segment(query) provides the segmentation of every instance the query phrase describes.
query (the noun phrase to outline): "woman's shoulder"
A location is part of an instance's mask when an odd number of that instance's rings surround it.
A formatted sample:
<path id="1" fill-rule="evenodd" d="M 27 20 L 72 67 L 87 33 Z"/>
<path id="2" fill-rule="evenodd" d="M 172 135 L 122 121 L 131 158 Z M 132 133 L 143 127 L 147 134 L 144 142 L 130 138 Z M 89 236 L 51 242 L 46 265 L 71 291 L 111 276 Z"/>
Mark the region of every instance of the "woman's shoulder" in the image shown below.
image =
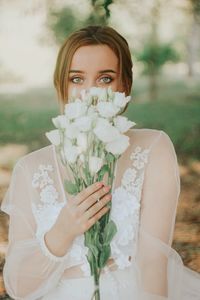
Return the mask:
<path id="1" fill-rule="evenodd" d="M 153 146 L 157 144 L 160 149 L 164 148 L 168 149 L 169 148 L 174 148 L 174 145 L 172 140 L 168 133 L 166 133 L 166 131 L 160 129 L 146 128 L 133 128 L 128 131 L 128 135 L 130 139 L 130 144 L 134 146 L 140 146 L 143 148 L 152 150 Z"/>
<path id="2" fill-rule="evenodd" d="M 146 148 L 150 147 L 156 140 L 162 137 L 167 138 L 169 138 L 168 134 L 164 131 L 159 129 L 145 128 L 134 128 L 130 130 L 129 129 L 128 135 L 130 139 L 131 144 L 140 145 Z"/>
<path id="3" fill-rule="evenodd" d="M 171 138 L 168 133 L 167 134 L 164 130 L 147 128 L 142 128 L 136 129 L 138 128 L 134 128 L 130 130 L 129 130 L 128 134 L 130 139 L 130 143 L 134 148 L 138 146 L 144 149 L 146 149 L 150 150 L 153 148 L 159 152 L 159 153 L 168 154 L 171 152 L 175 153 L 175 147 Z"/>
<path id="4" fill-rule="evenodd" d="M 31 165 L 36 163 L 36 164 L 47 161 L 52 159 L 52 151 L 53 145 L 51 144 L 46 146 L 45 146 L 30 152 L 22 156 L 17 160 L 16 165 L 18 165 L 22 167 L 26 165 L 27 164 Z"/>

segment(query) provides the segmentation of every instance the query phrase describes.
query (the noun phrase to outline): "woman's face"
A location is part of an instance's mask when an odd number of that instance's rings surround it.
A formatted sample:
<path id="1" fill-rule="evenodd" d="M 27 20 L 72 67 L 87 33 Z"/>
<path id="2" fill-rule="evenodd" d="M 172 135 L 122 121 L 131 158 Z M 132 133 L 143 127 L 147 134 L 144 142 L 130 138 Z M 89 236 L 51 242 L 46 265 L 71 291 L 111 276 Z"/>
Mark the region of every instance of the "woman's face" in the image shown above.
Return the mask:
<path id="1" fill-rule="evenodd" d="M 119 91 L 123 92 L 123 88 L 119 82 L 119 65 L 118 58 L 108 45 L 89 45 L 83 46 L 77 49 L 73 56 L 69 72 L 68 93 L 68 99 L 72 94 L 74 87 L 79 96 L 79 91 L 82 89 L 87 89 L 93 86 L 98 87 L 107 87 L 111 86 L 113 91 Z"/>

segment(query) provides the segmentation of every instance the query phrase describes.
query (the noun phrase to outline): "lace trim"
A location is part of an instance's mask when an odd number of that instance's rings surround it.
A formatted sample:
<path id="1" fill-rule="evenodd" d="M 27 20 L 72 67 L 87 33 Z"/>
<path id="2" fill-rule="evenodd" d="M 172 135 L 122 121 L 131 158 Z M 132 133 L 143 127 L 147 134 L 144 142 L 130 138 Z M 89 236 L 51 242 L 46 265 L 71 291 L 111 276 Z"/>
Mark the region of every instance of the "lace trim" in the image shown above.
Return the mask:
<path id="1" fill-rule="evenodd" d="M 39 204 L 31 203 L 33 213 L 37 224 L 37 228 L 36 237 L 38 240 L 42 250 L 45 255 L 50 259 L 54 261 L 61 261 L 67 258 L 68 254 L 62 257 L 58 257 L 52 254 L 47 247 L 44 238 L 45 233 L 53 226 L 60 211 L 65 204 L 65 202 L 58 203 L 59 194 L 54 186 L 54 180 L 49 176 L 49 172 L 53 172 L 54 170 L 52 165 L 48 164 L 49 165 L 39 165 L 38 172 L 34 173 L 32 179 L 32 187 L 39 190 L 40 200 Z"/>
<path id="2" fill-rule="evenodd" d="M 145 165 L 148 161 L 148 155 L 151 149 L 146 149 L 142 150 L 138 145 L 132 153 L 130 157 L 132 162 L 132 166 L 125 171 L 122 178 L 121 182 L 121 186 L 115 189 L 113 194 L 112 201 L 112 207 L 110 217 L 117 225 L 117 232 L 112 241 L 111 242 L 111 257 L 114 258 L 116 263 L 121 270 L 131 265 L 128 257 L 136 251 L 136 243 L 139 223 L 140 205 L 141 194 L 142 186 L 144 178 L 144 169 Z"/>

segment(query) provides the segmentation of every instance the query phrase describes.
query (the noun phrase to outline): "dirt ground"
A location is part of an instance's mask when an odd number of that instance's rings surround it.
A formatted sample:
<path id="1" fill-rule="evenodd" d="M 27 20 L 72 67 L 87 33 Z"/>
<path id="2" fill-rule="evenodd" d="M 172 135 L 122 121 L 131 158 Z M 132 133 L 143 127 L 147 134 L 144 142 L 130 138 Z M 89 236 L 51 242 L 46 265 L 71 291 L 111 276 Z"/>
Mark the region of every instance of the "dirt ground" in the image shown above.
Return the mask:
<path id="1" fill-rule="evenodd" d="M 172 246 L 181 256 L 184 264 L 193 270 L 200 272 L 200 198 L 200 161 L 194 160 L 191 162 L 186 163 L 183 165 L 179 164 L 181 179 L 181 192 L 178 205 L 174 235 Z M 28 150 L 26 146 L 20 145 L 9 145 L 6 147 L 0 147 L 0 200 L 1 202 L 8 186 L 10 179 L 12 167 L 17 158 L 25 154 Z M 9 299 L 6 295 L 2 277 L 2 271 L 7 244 L 8 221 L 8 216 L 2 212 L 0 212 L 0 299 Z"/>

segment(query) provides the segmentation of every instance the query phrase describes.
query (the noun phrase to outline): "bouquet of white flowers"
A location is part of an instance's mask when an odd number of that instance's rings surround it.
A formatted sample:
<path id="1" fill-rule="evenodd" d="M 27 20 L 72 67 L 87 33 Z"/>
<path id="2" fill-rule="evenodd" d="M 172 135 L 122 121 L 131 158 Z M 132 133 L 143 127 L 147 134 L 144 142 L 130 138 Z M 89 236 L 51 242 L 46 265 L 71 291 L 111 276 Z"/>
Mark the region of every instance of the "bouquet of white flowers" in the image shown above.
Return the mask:
<path id="1" fill-rule="evenodd" d="M 69 194 L 75 195 L 88 186 L 98 181 L 107 180 L 107 184 L 112 187 L 114 176 L 116 161 L 129 145 L 129 137 L 125 134 L 135 123 L 130 121 L 125 117 L 120 115 L 131 98 L 131 97 L 119 92 L 113 92 L 111 88 L 101 88 L 92 87 L 88 91 L 82 90 L 78 99 L 74 95 L 69 103 L 65 105 L 64 115 L 60 115 L 52 119 L 56 129 L 46 133 L 47 138 L 56 146 L 60 155 L 62 162 L 71 172 L 73 176 L 73 181 L 69 181 L 65 180 L 64 187 Z M 110 243 L 117 230 L 114 222 L 109 219 L 110 209 L 108 212 L 87 231 L 84 234 L 84 242 L 86 247 L 88 247 L 87 259 L 90 265 L 91 273 L 94 277 L 95 289 L 92 298 L 100 300 L 99 279 L 102 268 L 106 265 L 111 253 Z M 107 204 L 111 209 L 111 201 Z"/>

